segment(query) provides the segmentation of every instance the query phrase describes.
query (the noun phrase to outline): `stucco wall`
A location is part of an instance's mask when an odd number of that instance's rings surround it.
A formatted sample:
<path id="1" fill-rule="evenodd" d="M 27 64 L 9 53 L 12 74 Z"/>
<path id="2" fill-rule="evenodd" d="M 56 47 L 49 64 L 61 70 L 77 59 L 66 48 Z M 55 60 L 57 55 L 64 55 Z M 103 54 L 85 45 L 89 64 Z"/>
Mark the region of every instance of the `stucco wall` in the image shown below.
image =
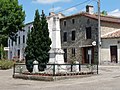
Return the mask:
<path id="1" fill-rule="evenodd" d="M 111 62 L 110 48 L 110 46 L 117 46 L 117 52 L 118 58 L 118 62 L 120 62 L 120 43 L 117 42 L 120 41 L 120 38 L 115 38 L 117 39 L 102 39 L 101 52 L 101 63 L 106 63 L 104 62 L 108 63 Z"/>

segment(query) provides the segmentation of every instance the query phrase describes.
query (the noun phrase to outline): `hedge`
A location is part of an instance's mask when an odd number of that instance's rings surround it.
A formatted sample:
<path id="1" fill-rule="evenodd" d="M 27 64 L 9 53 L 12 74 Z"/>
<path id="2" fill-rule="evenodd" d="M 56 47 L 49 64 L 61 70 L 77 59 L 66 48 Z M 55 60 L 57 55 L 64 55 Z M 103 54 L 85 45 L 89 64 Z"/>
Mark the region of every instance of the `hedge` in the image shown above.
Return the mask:
<path id="1" fill-rule="evenodd" d="M 9 60 L 0 60 L 0 69 L 4 70 L 12 68 L 14 64 L 14 62 Z"/>

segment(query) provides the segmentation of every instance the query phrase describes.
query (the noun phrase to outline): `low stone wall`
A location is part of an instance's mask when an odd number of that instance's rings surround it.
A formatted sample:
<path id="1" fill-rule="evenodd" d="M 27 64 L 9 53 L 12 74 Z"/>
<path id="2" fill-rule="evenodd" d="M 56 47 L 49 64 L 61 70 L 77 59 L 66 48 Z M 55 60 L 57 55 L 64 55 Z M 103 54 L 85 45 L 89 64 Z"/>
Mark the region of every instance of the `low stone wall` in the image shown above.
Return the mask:
<path id="1" fill-rule="evenodd" d="M 72 73 L 62 74 L 64 75 L 60 74 L 55 76 L 50 76 L 43 74 L 45 75 L 38 75 L 32 74 L 34 75 L 30 74 L 32 75 L 20 74 L 15 74 L 14 73 L 13 78 L 19 79 L 32 80 L 45 81 L 52 81 L 65 79 L 76 78 L 88 77 L 96 74 L 92 73 L 94 72 L 90 72 L 82 73 L 84 72 L 78 73 L 70 72 Z"/>

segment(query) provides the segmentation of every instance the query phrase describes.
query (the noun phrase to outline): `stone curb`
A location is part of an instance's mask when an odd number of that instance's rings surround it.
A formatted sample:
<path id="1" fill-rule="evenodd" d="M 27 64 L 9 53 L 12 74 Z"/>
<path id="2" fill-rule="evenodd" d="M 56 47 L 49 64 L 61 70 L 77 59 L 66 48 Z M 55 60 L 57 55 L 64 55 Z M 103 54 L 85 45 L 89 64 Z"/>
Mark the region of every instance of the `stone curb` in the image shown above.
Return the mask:
<path id="1" fill-rule="evenodd" d="M 96 74 L 92 74 L 80 75 L 66 76 L 46 76 L 32 75 L 28 75 L 20 74 L 17 74 L 13 75 L 13 78 L 18 79 L 31 80 L 44 81 L 51 81 L 62 80 L 67 79 L 78 78 L 89 77 L 94 75 Z"/>

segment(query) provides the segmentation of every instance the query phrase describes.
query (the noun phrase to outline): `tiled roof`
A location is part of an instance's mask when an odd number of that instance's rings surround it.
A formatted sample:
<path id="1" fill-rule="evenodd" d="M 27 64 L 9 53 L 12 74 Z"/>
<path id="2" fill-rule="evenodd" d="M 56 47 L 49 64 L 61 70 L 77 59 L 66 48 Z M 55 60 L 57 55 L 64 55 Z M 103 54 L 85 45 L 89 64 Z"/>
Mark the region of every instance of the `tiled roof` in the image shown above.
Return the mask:
<path id="1" fill-rule="evenodd" d="M 120 30 L 116 30 L 118 31 L 111 32 L 102 36 L 101 38 L 106 38 L 104 39 L 111 38 L 120 38 Z"/>
<path id="2" fill-rule="evenodd" d="M 101 21 L 114 23 L 119 23 L 120 25 L 120 18 L 111 16 L 102 16 L 102 14 L 100 18 L 101 20 Z M 94 14 L 93 15 L 89 14 L 84 14 L 84 16 L 86 16 L 90 18 L 97 19 L 98 19 L 98 16 Z"/>
<path id="3" fill-rule="evenodd" d="M 73 18 L 77 16 L 84 16 L 97 20 L 98 19 L 98 15 L 96 14 L 90 14 L 84 12 L 78 13 L 73 15 L 67 16 L 61 19 L 64 20 L 68 18 Z M 103 16 L 101 15 L 100 19 L 102 20 L 100 21 L 112 23 L 116 23 L 120 24 L 120 18 L 111 16 Z"/>

